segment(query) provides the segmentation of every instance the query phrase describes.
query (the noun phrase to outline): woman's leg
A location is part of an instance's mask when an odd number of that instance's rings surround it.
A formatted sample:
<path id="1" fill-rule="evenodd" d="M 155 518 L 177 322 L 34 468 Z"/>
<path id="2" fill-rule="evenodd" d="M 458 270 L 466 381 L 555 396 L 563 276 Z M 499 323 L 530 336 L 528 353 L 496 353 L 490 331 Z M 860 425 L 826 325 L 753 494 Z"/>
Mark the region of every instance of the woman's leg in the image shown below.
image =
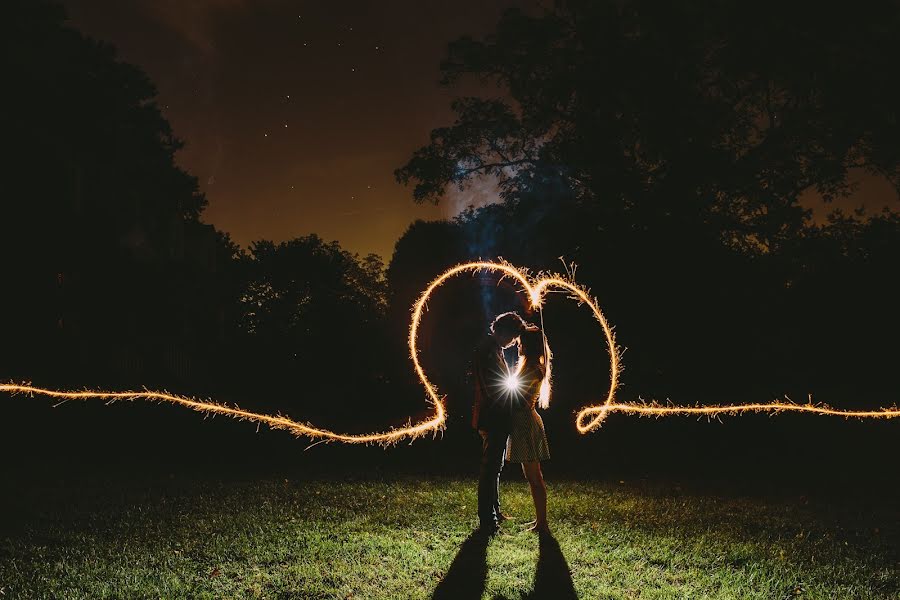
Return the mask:
<path id="1" fill-rule="evenodd" d="M 547 519 L 547 492 L 539 461 L 523 462 L 523 471 L 530 487 L 536 512 L 536 521 L 533 529 L 545 531 L 549 529 Z"/>

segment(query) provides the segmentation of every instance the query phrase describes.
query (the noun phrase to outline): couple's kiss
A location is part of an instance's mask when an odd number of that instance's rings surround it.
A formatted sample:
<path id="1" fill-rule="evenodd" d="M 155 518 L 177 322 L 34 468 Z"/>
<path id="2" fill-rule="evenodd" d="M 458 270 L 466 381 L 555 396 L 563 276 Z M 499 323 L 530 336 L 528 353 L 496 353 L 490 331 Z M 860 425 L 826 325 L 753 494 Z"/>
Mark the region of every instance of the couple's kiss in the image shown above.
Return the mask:
<path id="1" fill-rule="evenodd" d="M 482 436 L 482 455 L 478 487 L 478 512 L 481 532 L 492 534 L 499 530 L 500 522 L 508 518 L 500 511 L 499 486 L 500 473 L 506 461 L 520 463 L 531 490 L 537 517 L 531 529 L 541 532 L 549 532 L 546 510 L 547 494 L 541 470 L 540 461 L 549 459 L 549 450 L 542 420 L 536 409 L 548 362 L 544 337 L 539 328 L 526 322 L 515 312 L 507 312 L 496 317 L 490 327 L 490 334 L 477 345 L 473 362 L 475 393 L 472 424 Z M 503 350 L 518 342 L 519 362 L 515 370 L 510 370 L 503 355 Z"/>

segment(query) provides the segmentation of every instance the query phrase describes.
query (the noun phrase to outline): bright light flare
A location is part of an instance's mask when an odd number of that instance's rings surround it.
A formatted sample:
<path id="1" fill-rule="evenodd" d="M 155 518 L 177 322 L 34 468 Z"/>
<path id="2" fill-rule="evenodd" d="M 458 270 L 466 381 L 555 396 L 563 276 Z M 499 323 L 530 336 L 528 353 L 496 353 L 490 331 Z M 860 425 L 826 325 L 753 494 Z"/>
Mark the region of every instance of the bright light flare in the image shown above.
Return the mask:
<path id="1" fill-rule="evenodd" d="M 553 289 L 567 292 L 570 298 L 588 307 L 601 327 L 604 345 L 609 355 L 609 385 L 602 403 L 581 408 L 576 417 L 576 428 L 581 433 L 586 433 L 599 427 L 610 413 L 617 412 L 647 416 L 695 415 L 712 417 L 722 414 L 738 414 L 750 412 L 780 413 L 789 411 L 850 418 L 875 418 L 888 419 L 900 417 L 898 408 L 858 411 L 837 410 L 824 405 L 798 404 L 791 402 L 754 403 L 737 405 L 689 406 L 663 406 L 655 402 L 619 403 L 615 398 L 621 371 L 620 354 L 612 328 L 589 291 L 575 282 L 572 276 L 567 277 L 555 274 L 538 274 L 534 276 L 505 262 L 476 261 L 458 265 L 437 276 L 426 288 L 412 308 L 408 345 L 414 369 L 423 385 L 434 414 L 417 423 L 383 432 L 363 434 L 342 434 L 295 421 L 285 416 L 261 414 L 222 404 L 156 391 L 63 391 L 44 389 L 25 384 L 0 384 L 0 392 L 38 394 L 65 400 L 145 400 L 171 403 L 203 413 L 250 421 L 285 430 L 297 436 L 322 441 L 336 441 L 354 444 L 392 444 L 404 439 L 412 440 L 430 433 L 435 436 L 445 426 L 447 414 L 445 404 L 436 387 L 428 378 L 419 360 L 418 332 L 427 303 L 433 292 L 451 278 L 464 273 L 490 272 L 516 281 L 527 296 L 533 309 L 541 309 L 545 294 Z M 552 355 L 545 345 L 546 374 L 541 385 L 539 404 L 545 408 L 550 398 Z M 504 382 L 507 387 L 520 385 L 518 376 L 522 363 Z"/>
<path id="2" fill-rule="evenodd" d="M 517 394 L 520 390 L 522 386 L 522 382 L 516 374 L 510 374 L 505 376 L 503 380 L 503 385 L 509 394 Z"/>

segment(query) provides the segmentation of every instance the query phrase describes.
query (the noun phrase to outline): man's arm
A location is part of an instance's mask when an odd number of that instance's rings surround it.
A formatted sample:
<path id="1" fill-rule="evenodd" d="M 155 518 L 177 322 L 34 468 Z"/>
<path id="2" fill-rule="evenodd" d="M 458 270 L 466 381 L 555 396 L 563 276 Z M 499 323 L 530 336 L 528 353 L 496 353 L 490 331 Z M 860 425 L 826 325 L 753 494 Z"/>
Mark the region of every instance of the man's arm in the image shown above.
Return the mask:
<path id="1" fill-rule="evenodd" d="M 503 388 L 499 383 L 508 371 L 508 367 L 505 362 L 500 357 L 493 347 L 480 350 L 476 362 L 476 370 L 483 392 L 484 396 L 483 400 L 486 406 L 492 406 L 503 400 Z"/>

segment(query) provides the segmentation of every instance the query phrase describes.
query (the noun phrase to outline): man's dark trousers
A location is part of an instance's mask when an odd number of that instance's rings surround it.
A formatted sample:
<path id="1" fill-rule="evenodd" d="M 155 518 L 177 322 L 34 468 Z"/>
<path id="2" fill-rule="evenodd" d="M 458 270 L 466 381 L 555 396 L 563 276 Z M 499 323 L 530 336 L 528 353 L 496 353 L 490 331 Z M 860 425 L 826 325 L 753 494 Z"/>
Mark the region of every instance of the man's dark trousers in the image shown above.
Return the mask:
<path id="1" fill-rule="evenodd" d="M 500 508 L 499 501 L 499 486 L 500 474 L 504 464 L 509 433 L 505 430 L 497 431 L 485 431 L 480 431 L 483 441 L 478 490 L 478 511 L 481 528 L 489 529 L 497 527 L 499 523 Z"/>

